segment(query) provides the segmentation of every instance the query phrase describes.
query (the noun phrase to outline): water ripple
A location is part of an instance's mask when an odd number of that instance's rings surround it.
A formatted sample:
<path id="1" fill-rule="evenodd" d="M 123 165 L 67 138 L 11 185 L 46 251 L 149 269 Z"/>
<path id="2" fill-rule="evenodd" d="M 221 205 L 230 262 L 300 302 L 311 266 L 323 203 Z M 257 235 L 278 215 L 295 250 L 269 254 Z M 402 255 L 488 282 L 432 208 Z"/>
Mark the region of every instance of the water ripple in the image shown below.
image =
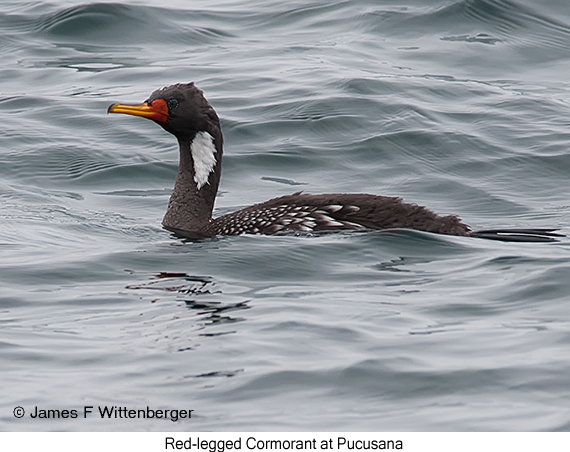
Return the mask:
<path id="1" fill-rule="evenodd" d="M 140 0 L 135 3 L 82 3 L 59 0 L 46 3 L 4 2 L 0 7 L 2 69 L 0 157 L 0 312 L 3 382 L 9 388 L 1 408 L 9 411 L 16 405 L 75 406 L 79 403 L 178 407 L 190 400 L 198 415 L 190 423 L 169 423 L 173 430 L 329 429 L 514 430 L 567 428 L 569 318 L 568 285 L 569 239 L 553 244 L 514 244 L 401 230 L 271 237 L 245 236 L 195 240 L 180 239 L 160 226 L 177 170 L 176 140 L 150 121 L 106 114 L 110 102 L 142 102 L 156 87 L 194 79 L 220 114 L 225 140 L 224 170 L 215 215 L 301 189 L 307 192 L 368 192 L 402 197 L 444 214 L 458 214 L 474 228 L 560 226 L 567 234 L 570 215 L 568 196 L 569 152 L 568 9 L 563 0 L 534 5 L 530 0 L 471 0 L 386 2 L 345 0 L 272 2 Z M 88 421 L 44 420 L 41 425 L 30 419 L 4 420 L 10 430 L 155 430 L 155 420 Z"/>

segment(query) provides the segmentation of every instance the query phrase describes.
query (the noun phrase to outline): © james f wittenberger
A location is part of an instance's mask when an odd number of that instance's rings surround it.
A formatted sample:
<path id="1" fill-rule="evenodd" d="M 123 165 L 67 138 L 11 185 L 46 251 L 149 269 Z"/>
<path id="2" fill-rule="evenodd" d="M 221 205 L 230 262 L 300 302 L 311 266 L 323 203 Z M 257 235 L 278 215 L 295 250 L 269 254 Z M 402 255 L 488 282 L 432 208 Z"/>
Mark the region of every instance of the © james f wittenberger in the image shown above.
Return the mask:
<path id="1" fill-rule="evenodd" d="M 115 419 L 169 419 L 174 422 L 180 419 L 190 419 L 194 410 L 188 409 L 153 409 L 149 407 L 133 409 L 127 407 L 111 406 L 97 406 L 96 411 L 94 406 L 84 406 L 82 410 L 70 409 L 43 409 L 35 406 L 29 416 L 35 419 L 65 419 L 88 418 L 92 416 L 99 416 L 100 418 Z M 14 416 L 18 418 L 24 417 L 26 411 L 21 406 L 14 408 Z"/>

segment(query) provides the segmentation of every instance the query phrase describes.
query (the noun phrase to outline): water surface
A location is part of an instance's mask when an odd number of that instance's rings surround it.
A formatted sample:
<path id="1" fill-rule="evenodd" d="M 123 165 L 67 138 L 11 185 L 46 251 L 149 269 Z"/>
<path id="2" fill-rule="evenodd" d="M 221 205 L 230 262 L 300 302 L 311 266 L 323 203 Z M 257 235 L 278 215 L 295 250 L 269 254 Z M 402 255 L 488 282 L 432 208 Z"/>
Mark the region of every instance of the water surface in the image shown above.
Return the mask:
<path id="1" fill-rule="evenodd" d="M 389 1 L 195 2 L 142 0 L 127 3 L 5 2 L 0 7 L 1 36 L 0 143 L 0 360 L 4 390 L 0 396 L 1 430 L 157 430 L 345 430 L 569 430 L 570 250 L 568 239 L 552 244 L 514 244 L 405 231 L 269 237 L 243 236 L 190 242 L 174 237 L 160 226 L 178 166 L 175 139 L 147 120 L 105 115 L 110 102 L 142 102 L 154 89 L 177 82 L 195 81 L 218 111 L 225 136 L 224 170 L 215 215 L 298 190 L 309 192 L 363 192 L 399 196 L 445 214 L 456 214 L 473 227 L 556 227 L 569 234 L 569 130 L 570 18 L 566 2 L 556 0 L 537 3 L 524 0 Z M 86 406 L 195 410 L 190 420 L 122 419 L 32 419 L 33 408 L 81 410 Z M 19 405 L 29 413 L 17 420 L 12 412 Z"/>

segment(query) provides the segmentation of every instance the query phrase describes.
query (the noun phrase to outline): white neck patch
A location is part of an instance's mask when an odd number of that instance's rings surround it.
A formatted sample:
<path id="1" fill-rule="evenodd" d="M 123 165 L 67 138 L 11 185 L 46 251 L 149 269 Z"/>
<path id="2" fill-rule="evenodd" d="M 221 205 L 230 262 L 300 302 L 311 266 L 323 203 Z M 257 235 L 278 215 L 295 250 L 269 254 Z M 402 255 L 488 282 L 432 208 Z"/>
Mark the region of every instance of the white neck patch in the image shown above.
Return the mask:
<path id="1" fill-rule="evenodd" d="M 216 149 L 213 141 L 213 137 L 207 132 L 202 131 L 197 133 L 191 144 L 191 152 L 194 164 L 194 168 L 195 172 L 194 179 L 199 189 L 207 183 L 209 176 L 213 169 L 216 163 L 216 159 L 215 155 Z"/>

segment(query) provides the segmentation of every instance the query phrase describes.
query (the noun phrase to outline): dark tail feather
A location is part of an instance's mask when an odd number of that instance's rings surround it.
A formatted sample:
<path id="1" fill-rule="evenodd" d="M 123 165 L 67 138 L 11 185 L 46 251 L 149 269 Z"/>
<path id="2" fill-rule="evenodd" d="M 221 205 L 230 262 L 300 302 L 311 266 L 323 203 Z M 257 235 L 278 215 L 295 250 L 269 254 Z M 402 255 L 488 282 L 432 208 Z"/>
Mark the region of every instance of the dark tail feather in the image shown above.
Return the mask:
<path id="1" fill-rule="evenodd" d="M 565 237 L 564 234 L 555 233 L 556 229 L 492 229 L 488 230 L 473 231 L 470 235 L 473 237 L 495 240 L 513 242 L 557 242 L 559 237 Z"/>

